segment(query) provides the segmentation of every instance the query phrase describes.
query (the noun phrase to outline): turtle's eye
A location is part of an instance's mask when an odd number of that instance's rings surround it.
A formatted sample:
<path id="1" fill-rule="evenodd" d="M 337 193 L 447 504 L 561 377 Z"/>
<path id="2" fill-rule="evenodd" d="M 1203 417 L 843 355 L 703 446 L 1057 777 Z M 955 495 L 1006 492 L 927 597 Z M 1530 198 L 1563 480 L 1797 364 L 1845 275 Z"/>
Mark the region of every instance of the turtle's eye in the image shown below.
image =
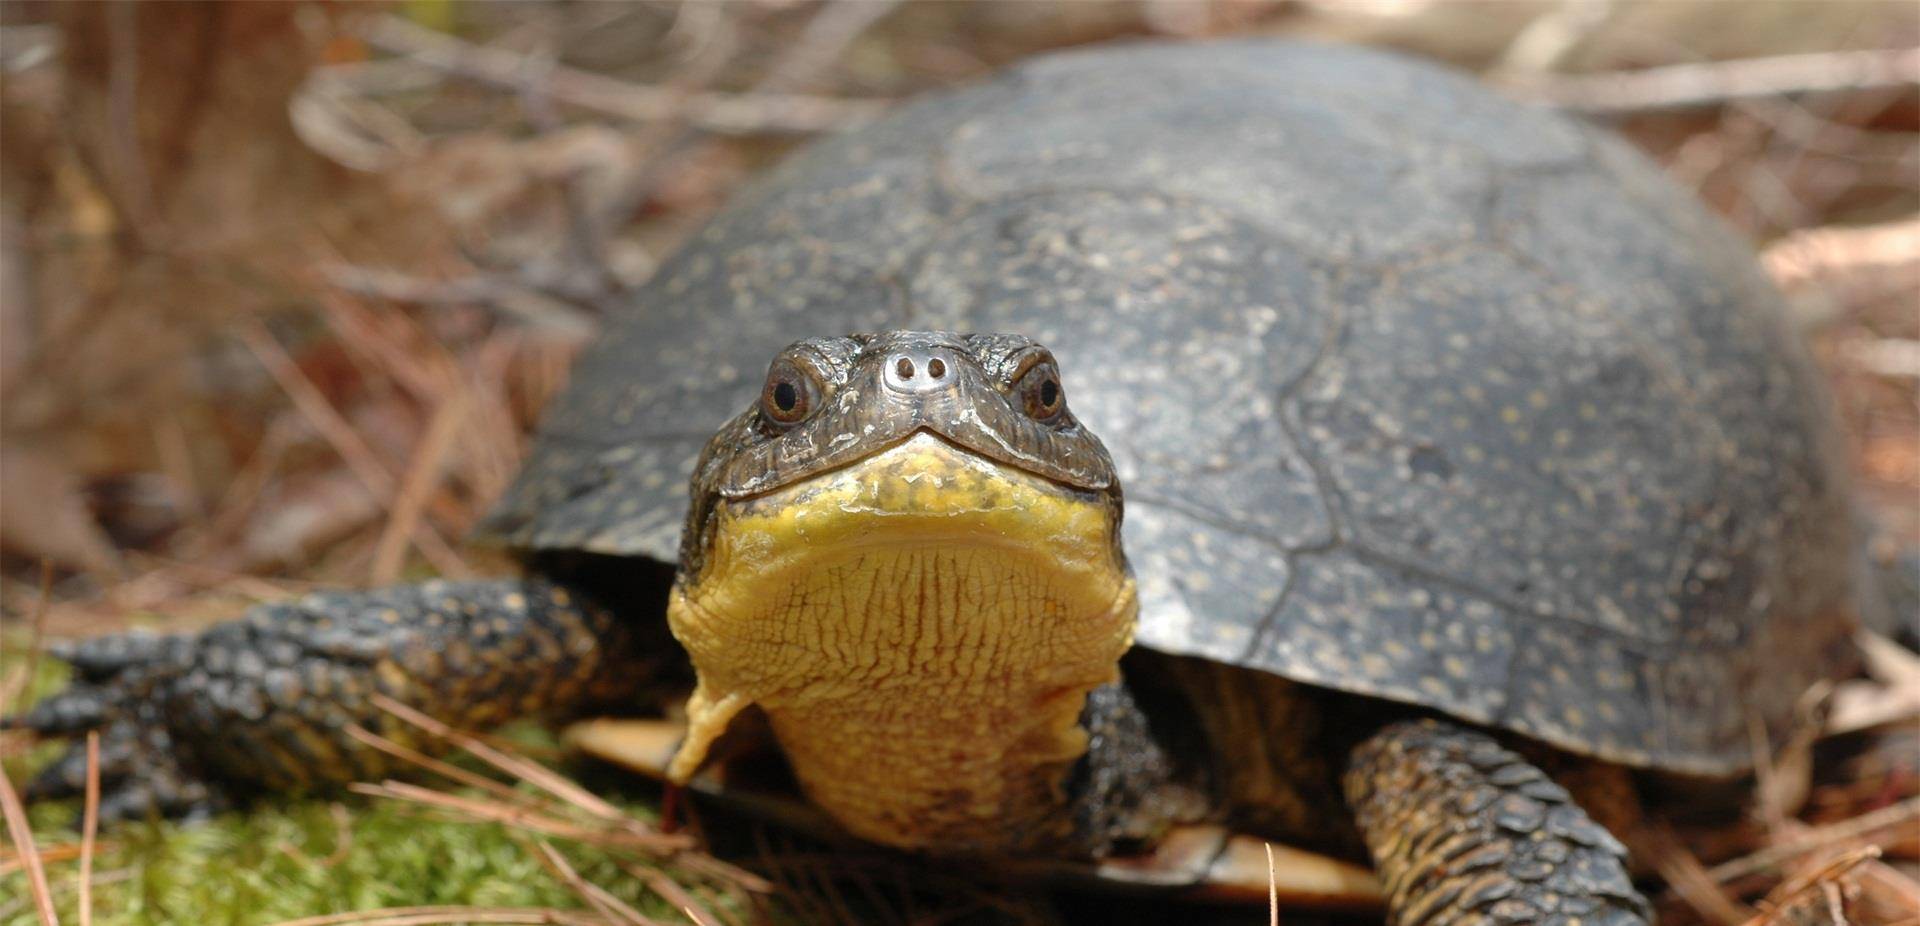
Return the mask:
<path id="1" fill-rule="evenodd" d="M 1025 411 L 1034 420 L 1044 423 L 1056 422 L 1065 411 L 1066 403 L 1057 368 L 1050 359 L 1042 359 L 1032 363 L 1016 380 L 1015 391 L 1021 400 Z"/>
<path id="2" fill-rule="evenodd" d="M 790 360 L 782 358 L 775 361 L 770 367 L 760 400 L 762 414 L 775 424 L 788 425 L 798 423 L 810 415 L 817 402 L 820 390 L 817 382 L 811 372 Z"/>

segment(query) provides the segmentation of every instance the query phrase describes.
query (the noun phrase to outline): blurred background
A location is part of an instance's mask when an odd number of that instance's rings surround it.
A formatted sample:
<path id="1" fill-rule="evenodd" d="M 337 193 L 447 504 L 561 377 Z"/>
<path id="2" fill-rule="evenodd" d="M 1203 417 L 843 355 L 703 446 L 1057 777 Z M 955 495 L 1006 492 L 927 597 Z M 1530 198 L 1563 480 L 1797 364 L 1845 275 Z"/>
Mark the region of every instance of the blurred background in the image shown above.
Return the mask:
<path id="1" fill-rule="evenodd" d="M 1862 490 L 1892 534 L 1920 538 L 1920 443 L 1914 395 L 1920 370 L 1920 101 L 1920 5 L 1904 2 L 1435 2 L 1431 0 L 1003 3 L 822 1 L 418 3 L 0 3 L 0 570 L 0 604 L 16 618 L 37 602 L 42 563 L 52 564 L 52 630 L 63 635 L 139 619 L 211 620 L 301 583 L 375 584 L 420 571 L 460 576 L 492 567 L 459 540 L 512 474 L 537 411 L 565 378 L 569 358 L 676 242 L 757 172 L 813 136 L 854 126 L 918 91 L 952 85 L 1045 50 L 1113 39 L 1263 34 L 1391 46 L 1474 70 L 1512 96 L 1566 105 L 1624 131 L 1755 242 L 1793 301 L 1841 399 Z"/>
<path id="2" fill-rule="evenodd" d="M 459 541 L 511 477 L 540 407 L 565 381 L 569 359 L 684 235 L 759 171 L 811 138 L 856 126 L 912 93 L 959 83 L 1047 49 L 1119 39 L 1268 35 L 1389 46 L 1466 68 L 1512 97 L 1564 106 L 1620 130 L 1752 240 L 1790 300 L 1839 400 L 1860 492 L 1882 556 L 1920 541 L 1920 10 L 1914 2 L 1247 0 L 1021 3 L 740 0 L 736 2 L 7 3 L 0 10 L 0 606 L 16 653 L 27 635 L 70 636 L 129 626 L 193 627 L 310 586 L 378 584 L 413 575 L 482 575 L 505 565 Z M 0 673 L 0 695 L 18 695 L 26 673 Z"/>

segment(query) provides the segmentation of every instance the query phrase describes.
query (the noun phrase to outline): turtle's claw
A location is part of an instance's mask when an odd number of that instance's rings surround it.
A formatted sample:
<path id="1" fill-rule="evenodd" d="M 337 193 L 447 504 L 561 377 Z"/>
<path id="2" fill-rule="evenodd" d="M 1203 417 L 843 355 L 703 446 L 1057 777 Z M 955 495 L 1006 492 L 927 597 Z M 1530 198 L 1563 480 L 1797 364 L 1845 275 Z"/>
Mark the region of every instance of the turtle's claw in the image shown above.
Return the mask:
<path id="1" fill-rule="evenodd" d="M 105 822 L 161 817 L 174 818 L 203 816 L 231 806 L 222 793 L 181 763 L 169 734 L 159 725 L 142 723 L 130 717 L 119 717 L 97 728 L 100 738 L 98 756 L 100 791 L 99 816 Z M 60 756 L 45 766 L 27 784 L 23 795 L 28 802 L 77 798 L 85 793 L 90 761 L 84 737 L 76 736 Z"/>
<path id="2" fill-rule="evenodd" d="M 70 665 L 80 679 L 97 682 L 112 678 L 127 670 L 152 664 L 171 652 L 191 647 L 191 639 L 175 635 L 161 635 L 148 630 L 136 629 L 129 631 L 75 641 L 59 641 L 49 644 L 48 652 Z"/>
<path id="3" fill-rule="evenodd" d="M 46 739 L 66 739 L 66 749 L 27 783 L 22 794 L 29 802 L 76 798 L 84 793 L 89 772 L 87 734 L 99 734 L 100 817 L 107 821 L 144 818 L 151 815 L 178 817 L 203 813 L 225 804 L 202 776 L 188 767 L 167 724 L 156 695 L 163 681 L 180 673 L 183 654 L 191 650 L 193 638 L 136 631 L 73 642 L 50 643 L 47 652 L 72 666 L 74 677 L 68 686 L 15 715 L 0 717 L 0 730 L 22 730 Z"/>
<path id="4" fill-rule="evenodd" d="M 110 786 L 103 783 L 99 814 L 102 823 L 161 817 L 171 819 L 199 819 L 233 807 L 226 794 L 203 780 L 189 775 L 176 765 L 170 768 L 145 768 L 139 776 L 124 776 Z"/>
<path id="5" fill-rule="evenodd" d="M 0 730 L 26 730 L 41 736 L 58 736 L 78 734 L 104 725 L 112 707 L 112 700 L 106 691 L 84 682 L 78 682 L 65 690 L 42 700 L 22 713 L 0 717 Z"/>
<path id="6" fill-rule="evenodd" d="M 23 796 L 28 803 L 46 800 L 57 800 L 73 797 L 83 793 L 86 779 L 88 762 L 84 744 L 69 744 L 59 757 L 40 769 L 24 787 Z M 108 778 L 103 749 L 101 775 L 103 782 Z"/>
<path id="7" fill-rule="evenodd" d="M 76 641 L 55 641 L 47 645 L 47 652 L 71 666 L 73 677 L 66 688 L 44 698 L 19 714 L 0 716 L 0 730 L 26 730 L 43 737 L 79 736 L 89 730 L 102 729 L 120 717 L 155 715 L 153 699 L 156 683 L 180 673 L 191 660 L 195 639 L 185 635 L 160 635 L 142 629 Z"/>

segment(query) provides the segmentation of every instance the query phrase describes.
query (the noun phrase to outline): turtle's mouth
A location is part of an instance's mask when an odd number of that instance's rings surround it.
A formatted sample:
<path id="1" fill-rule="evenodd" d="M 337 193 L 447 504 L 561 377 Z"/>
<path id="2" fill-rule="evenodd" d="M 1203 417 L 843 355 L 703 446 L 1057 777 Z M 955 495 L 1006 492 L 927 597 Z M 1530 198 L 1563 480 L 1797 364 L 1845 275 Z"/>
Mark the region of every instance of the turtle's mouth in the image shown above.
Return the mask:
<path id="1" fill-rule="evenodd" d="M 1004 540 L 1011 545 L 1033 546 L 1040 553 L 1051 543 L 1103 543 L 1111 540 L 1118 525 L 1092 522 L 1118 519 L 1118 505 L 1108 502 L 1109 491 L 1082 489 L 989 457 L 924 429 L 891 446 L 842 466 L 781 487 L 722 501 L 723 518 L 767 533 L 768 541 L 794 543 L 793 552 L 801 553 L 807 545 L 886 542 L 903 534 L 937 536 L 948 533 Z"/>
<path id="2" fill-rule="evenodd" d="M 1118 659 L 1130 643 L 1135 613 L 1134 586 L 1118 547 L 1118 495 L 1073 488 L 973 453 L 923 431 L 879 453 L 768 493 L 720 502 L 699 575 L 682 577 L 670 603 L 669 620 L 700 674 L 686 742 L 670 773 L 688 777 L 732 716 L 751 703 L 763 708 L 811 797 L 858 834 L 897 845 L 961 847 L 1019 837 L 1020 819 L 1050 820 L 1060 777 L 1086 745 L 1076 722 L 1088 690 L 1115 677 Z"/>

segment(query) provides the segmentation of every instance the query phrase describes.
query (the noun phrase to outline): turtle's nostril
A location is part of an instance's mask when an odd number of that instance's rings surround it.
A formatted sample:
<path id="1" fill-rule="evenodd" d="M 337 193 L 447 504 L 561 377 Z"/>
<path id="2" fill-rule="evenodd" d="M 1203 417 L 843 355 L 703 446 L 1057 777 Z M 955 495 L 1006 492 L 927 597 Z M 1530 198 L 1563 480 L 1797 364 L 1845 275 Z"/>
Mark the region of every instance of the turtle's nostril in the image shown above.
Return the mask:
<path id="1" fill-rule="evenodd" d="M 955 357 L 935 349 L 915 348 L 909 347 L 884 354 L 884 364 L 881 368 L 883 384 L 889 389 L 902 395 L 932 395 L 953 388 L 958 378 Z"/>

